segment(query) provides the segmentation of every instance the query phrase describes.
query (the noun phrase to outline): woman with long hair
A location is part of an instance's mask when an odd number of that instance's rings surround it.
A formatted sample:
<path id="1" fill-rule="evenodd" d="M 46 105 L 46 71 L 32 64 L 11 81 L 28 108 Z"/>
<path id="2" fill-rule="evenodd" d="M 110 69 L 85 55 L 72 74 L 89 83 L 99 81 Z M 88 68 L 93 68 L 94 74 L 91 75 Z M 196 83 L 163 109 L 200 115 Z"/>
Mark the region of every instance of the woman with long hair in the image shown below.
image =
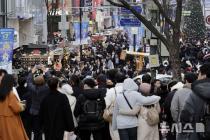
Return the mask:
<path id="1" fill-rule="evenodd" d="M 25 109 L 25 105 L 21 104 L 18 100 L 16 96 L 12 93 L 13 91 L 14 79 L 12 75 L 6 74 L 3 78 L 0 85 L 0 136 L 2 140 L 28 140 L 28 138 L 24 129 L 19 113 Z"/>

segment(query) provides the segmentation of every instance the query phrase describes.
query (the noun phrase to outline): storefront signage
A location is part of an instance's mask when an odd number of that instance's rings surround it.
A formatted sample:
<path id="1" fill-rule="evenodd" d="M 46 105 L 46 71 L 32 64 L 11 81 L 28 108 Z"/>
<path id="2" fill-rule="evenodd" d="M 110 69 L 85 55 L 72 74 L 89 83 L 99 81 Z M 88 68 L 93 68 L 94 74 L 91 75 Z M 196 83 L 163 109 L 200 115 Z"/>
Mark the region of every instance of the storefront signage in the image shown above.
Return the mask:
<path id="1" fill-rule="evenodd" d="M 134 18 L 122 18 L 120 21 L 120 25 L 123 26 L 133 26 L 131 27 L 135 26 L 133 27 L 137 26 L 137 27 L 142 25 L 141 24 L 141 23 L 138 19 Z"/>
<path id="2" fill-rule="evenodd" d="M 11 74 L 12 72 L 12 64 L 13 54 L 14 38 L 14 29 L 10 28 L 3 28 L 1 29 L 0 30 L 0 68 L 3 69 L 7 70 L 7 72 Z"/>

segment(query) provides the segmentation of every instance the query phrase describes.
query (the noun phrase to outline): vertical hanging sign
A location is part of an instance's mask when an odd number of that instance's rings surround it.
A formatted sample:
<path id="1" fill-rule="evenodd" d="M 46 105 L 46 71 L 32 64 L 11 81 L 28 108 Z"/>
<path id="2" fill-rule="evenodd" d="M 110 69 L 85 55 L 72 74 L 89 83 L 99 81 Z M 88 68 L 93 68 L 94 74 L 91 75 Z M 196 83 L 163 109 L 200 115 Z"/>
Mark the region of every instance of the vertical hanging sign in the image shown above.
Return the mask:
<path id="1" fill-rule="evenodd" d="M 82 22 L 82 38 L 81 43 L 84 44 L 88 44 L 88 29 L 89 23 L 87 22 Z"/>
<path id="2" fill-rule="evenodd" d="M 13 54 L 14 38 L 14 29 L 10 28 L 4 28 L 0 29 L 0 68 L 3 69 L 7 70 L 8 73 L 12 74 L 12 64 Z"/>
<path id="3" fill-rule="evenodd" d="M 79 45 L 80 43 L 80 23 L 78 22 L 74 22 L 73 25 L 74 29 L 74 33 L 73 36 L 74 40 L 73 44 L 75 45 Z"/>

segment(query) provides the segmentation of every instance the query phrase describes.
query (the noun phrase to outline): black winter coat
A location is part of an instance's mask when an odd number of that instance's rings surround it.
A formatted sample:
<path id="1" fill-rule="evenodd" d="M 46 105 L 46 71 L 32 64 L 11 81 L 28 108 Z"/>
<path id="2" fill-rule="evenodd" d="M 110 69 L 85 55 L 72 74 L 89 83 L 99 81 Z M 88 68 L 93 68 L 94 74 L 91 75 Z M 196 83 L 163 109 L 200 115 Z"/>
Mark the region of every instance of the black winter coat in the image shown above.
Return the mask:
<path id="1" fill-rule="evenodd" d="M 172 129 L 172 125 L 174 122 L 172 117 L 170 107 L 171 109 L 171 103 L 175 93 L 177 90 L 174 90 L 170 92 L 165 99 L 164 106 L 164 112 L 166 116 L 165 120 L 168 124 L 170 129 L 171 127 Z M 169 131 L 166 138 L 169 140 L 176 140 L 176 132 L 173 132 Z"/>
<path id="2" fill-rule="evenodd" d="M 67 96 L 57 91 L 53 91 L 55 92 L 51 92 L 43 101 L 41 105 L 40 113 L 41 123 L 43 130 L 45 134 L 46 140 L 63 140 L 64 132 L 64 131 L 68 131 L 70 132 L 74 130 L 74 124 L 73 120 L 72 113 Z"/>
<path id="3" fill-rule="evenodd" d="M 204 114 L 204 110 L 206 103 L 206 102 L 210 102 L 210 79 L 206 79 L 202 80 L 199 80 L 193 83 L 192 86 L 192 92 L 186 101 L 185 105 L 180 115 L 180 120 L 183 124 L 187 123 L 191 123 L 193 125 L 193 129 L 196 130 L 195 124 L 198 123 L 202 123 L 201 120 L 203 118 Z M 201 140 L 202 138 L 202 133 L 198 133 L 194 131 L 193 133 L 182 133 L 178 136 L 181 137 L 183 138 L 179 140 Z"/>
<path id="4" fill-rule="evenodd" d="M 84 90 L 83 94 L 80 95 L 77 100 L 74 112 L 75 117 L 78 118 L 79 122 L 78 123 L 78 129 L 87 130 L 96 130 L 100 129 L 104 127 L 105 123 L 103 119 L 99 121 L 92 122 L 88 121 L 87 122 L 81 121 L 79 119 L 81 115 L 84 115 L 84 105 L 85 101 L 90 100 L 96 100 L 100 99 L 101 100 L 101 104 L 102 110 L 104 110 L 106 106 L 104 98 L 106 94 L 106 89 L 86 89 L 88 90 Z"/>
<path id="5" fill-rule="evenodd" d="M 77 86 L 72 86 L 73 92 L 73 94 L 72 95 L 77 98 L 79 97 L 79 95 L 83 93 L 83 89 L 82 91 L 81 87 Z"/>
<path id="6" fill-rule="evenodd" d="M 166 116 L 166 120 L 165 121 L 169 123 L 170 126 L 173 122 L 174 122 L 172 116 L 171 117 L 171 112 L 170 107 L 171 109 L 171 103 L 174 95 L 177 90 L 172 90 L 174 91 L 169 92 L 166 98 L 165 97 L 164 108 L 164 112 Z"/>

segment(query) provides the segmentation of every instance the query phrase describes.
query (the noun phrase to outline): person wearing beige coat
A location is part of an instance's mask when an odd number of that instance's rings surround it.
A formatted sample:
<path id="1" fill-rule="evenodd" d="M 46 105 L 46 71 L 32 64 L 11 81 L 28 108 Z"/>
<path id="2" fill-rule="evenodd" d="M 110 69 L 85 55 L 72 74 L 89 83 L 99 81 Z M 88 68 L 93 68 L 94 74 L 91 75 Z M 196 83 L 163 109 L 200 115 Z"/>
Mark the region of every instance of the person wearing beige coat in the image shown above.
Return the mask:
<path id="1" fill-rule="evenodd" d="M 151 126 L 147 123 L 146 119 L 147 121 L 147 113 L 149 109 L 148 107 L 142 106 L 137 106 L 133 108 L 134 109 L 129 111 L 121 110 L 120 109 L 120 113 L 126 115 L 134 115 L 138 114 L 138 129 L 137 140 L 159 140 L 159 135 L 158 124 L 153 126 Z M 159 112 L 160 112 L 160 107 L 159 103 L 155 104 L 154 105 L 155 109 Z"/>
<path id="2" fill-rule="evenodd" d="M 130 110 L 120 110 L 120 113 L 126 115 L 131 115 L 133 116 L 138 115 L 138 127 L 137 136 L 137 140 L 159 140 L 159 133 L 158 124 L 157 124 L 153 126 L 149 125 L 146 120 L 147 120 L 147 114 L 150 108 L 153 107 L 157 110 L 158 113 L 160 113 L 160 107 L 159 103 L 155 103 L 153 104 L 145 106 L 143 105 L 138 105 L 132 108 L 134 109 Z M 142 83 L 141 87 L 140 85 L 140 90 L 143 95 L 145 96 L 149 94 L 150 92 L 151 87 L 150 84 Z"/>
<path id="3" fill-rule="evenodd" d="M 12 75 L 5 75 L 2 80 L 0 86 L 0 140 L 28 140 L 28 137 L 26 133 L 19 113 L 25 109 L 24 105 L 20 103 L 15 95 L 12 90 L 13 84 L 14 84 L 14 80 Z"/>

